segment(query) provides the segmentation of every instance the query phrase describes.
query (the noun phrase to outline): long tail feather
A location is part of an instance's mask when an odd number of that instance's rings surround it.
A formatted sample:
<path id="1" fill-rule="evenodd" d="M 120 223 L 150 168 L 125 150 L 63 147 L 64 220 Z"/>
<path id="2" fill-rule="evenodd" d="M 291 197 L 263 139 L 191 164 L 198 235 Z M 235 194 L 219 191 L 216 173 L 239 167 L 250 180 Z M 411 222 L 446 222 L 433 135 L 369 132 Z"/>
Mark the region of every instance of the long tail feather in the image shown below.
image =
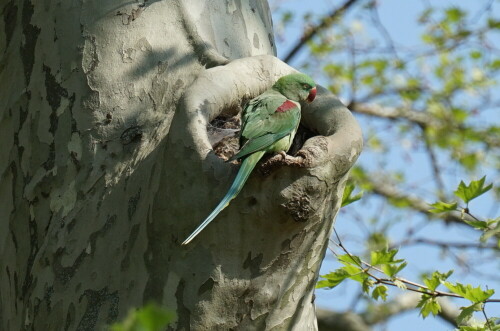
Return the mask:
<path id="1" fill-rule="evenodd" d="M 236 197 L 241 190 L 255 166 L 265 153 L 264 151 L 257 151 L 244 159 L 235 179 L 232 185 L 229 190 L 224 197 L 217 206 L 205 220 L 198 227 L 181 245 L 185 245 L 192 241 L 221 211 L 229 205 L 230 201 Z"/>

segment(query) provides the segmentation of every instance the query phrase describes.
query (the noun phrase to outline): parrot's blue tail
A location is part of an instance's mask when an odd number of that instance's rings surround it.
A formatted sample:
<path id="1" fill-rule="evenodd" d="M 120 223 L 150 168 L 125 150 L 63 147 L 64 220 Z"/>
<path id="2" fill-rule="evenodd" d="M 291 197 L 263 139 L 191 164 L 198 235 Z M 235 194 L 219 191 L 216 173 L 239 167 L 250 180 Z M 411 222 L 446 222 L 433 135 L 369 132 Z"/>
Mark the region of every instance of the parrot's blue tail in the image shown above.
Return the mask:
<path id="1" fill-rule="evenodd" d="M 255 166 L 265 153 L 264 151 L 258 151 L 246 157 L 243 161 L 235 179 L 232 185 L 227 193 L 218 205 L 196 230 L 181 244 L 185 245 L 192 241 L 224 208 L 228 206 L 231 200 L 235 198 L 241 190 Z"/>

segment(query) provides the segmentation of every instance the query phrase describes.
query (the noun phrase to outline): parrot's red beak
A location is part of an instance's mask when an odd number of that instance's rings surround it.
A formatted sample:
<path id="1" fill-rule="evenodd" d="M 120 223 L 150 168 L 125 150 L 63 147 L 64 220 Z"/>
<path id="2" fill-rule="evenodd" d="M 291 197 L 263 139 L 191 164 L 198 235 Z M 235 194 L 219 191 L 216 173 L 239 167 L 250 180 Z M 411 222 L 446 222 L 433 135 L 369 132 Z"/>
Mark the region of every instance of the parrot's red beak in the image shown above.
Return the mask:
<path id="1" fill-rule="evenodd" d="M 307 101 L 310 103 L 311 102 L 315 99 L 317 90 L 316 87 L 313 87 L 310 91 L 308 97 L 307 96 Z"/>

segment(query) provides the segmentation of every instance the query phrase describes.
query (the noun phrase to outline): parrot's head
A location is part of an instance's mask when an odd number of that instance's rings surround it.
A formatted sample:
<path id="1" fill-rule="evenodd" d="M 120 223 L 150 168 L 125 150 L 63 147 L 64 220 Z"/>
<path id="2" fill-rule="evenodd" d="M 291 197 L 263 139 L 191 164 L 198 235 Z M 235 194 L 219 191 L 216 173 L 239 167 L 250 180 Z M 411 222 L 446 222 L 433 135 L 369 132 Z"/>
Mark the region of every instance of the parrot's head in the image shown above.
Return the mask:
<path id="1" fill-rule="evenodd" d="M 281 77 L 273 86 L 274 89 L 278 91 L 282 94 L 289 99 L 300 102 L 300 101 L 304 101 L 311 102 L 315 99 L 316 95 L 316 85 L 314 81 L 307 75 L 300 73 L 291 74 Z"/>

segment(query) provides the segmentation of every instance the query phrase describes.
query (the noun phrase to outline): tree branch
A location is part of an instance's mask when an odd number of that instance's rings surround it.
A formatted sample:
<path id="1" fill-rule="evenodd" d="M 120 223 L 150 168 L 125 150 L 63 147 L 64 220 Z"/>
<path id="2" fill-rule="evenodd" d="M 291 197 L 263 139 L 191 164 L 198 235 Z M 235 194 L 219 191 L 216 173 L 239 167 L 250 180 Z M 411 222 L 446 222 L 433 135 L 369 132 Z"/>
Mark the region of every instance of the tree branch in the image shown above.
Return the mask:
<path id="1" fill-rule="evenodd" d="M 449 127 L 449 123 L 437 119 L 427 113 L 409 109 L 383 106 L 366 102 L 357 102 L 353 101 L 347 106 L 352 112 L 375 117 L 384 118 L 390 120 L 406 120 L 418 125 L 423 128 L 430 127 L 441 127 L 445 125 Z M 468 127 L 462 125 L 460 126 L 451 127 L 451 129 L 461 130 L 464 131 L 470 129 L 474 130 L 477 135 L 481 137 L 482 142 L 491 147 L 500 147 L 500 139 L 495 135 L 488 131 L 488 129 L 479 129 Z"/>
<path id="2" fill-rule="evenodd" d="M 392 317 L 407 311 L 416 309 L 416 307 L 420 299 L 420 295 L 418 293 L 410 292 L 405 293 L 405 294 L 398 296 L 393 300 L 382 304 L 373 306 L 370 310 L 362 313 L 361 316 L 364 322 L 369 325 L 377 324 L 385 321 Z M 460 312 L 459 310 L 448 298 L 437 298 L 442 310 L 438 314 L 438 316 L 455 327 L 457 328 L 456 319 Z"/>
<path id="3" fill-rule="evenodd" d="M 429 217 L 433 217 L 442 218 L 446 222 L 452 223 L 465 224 L 463 219 L 472 220 L 472 218 L 468 215 L 464 214 L 462 219 L 461 213 L 454 211 L 448 213 L 436 214 L 429 212 L 430 206 L 428 203 L 415 196 L 406 194 L 402 192 L 392 185 L 386 182 L 378 181 L 372 181 L 373 189 L 374 193 L 389 199 L 399 200 L 407 202 L 411 208 Z M 371 176 L 365 176 L 368 178 Z"/>
<path id="4" fill-rule="evenodd" d="M 394 120 L 404 119 L 419 125 L 423 127 L 432 126 L 438 126 L 440 122 L 428 114 L 423 112 L 419 112 L 414 110 L 396 108 L 394 107 L 386 107 L 375 104 L 365 103 L 361 103 L 353 102 L 347 106 L 354 112 L 366 115 L 384 118 Z"/>
<path id="5" fill-rule="evenodd" d="M 360 315 L 350 312 L 342 312 L 342 313 L 319 308 L 317 308 L 316 313 L 319 331 L 371 331 L 372 329 L 363 319 Z"/>
<path id="6" fill-rule="evenodd" d="M 290 52 L 284 57 L 284 62 L 289 63 L 293 57 L 294 58 L 297 53 L 305 44 L 319 33 L 332 25 L 334 21 L 354 4 L 359 0 L 347 0 L 342 6 L 334 10 L 328 15 L 323 18 L 319 24 L 310 28 L 305 31 L 303 35 L 292 48 Z"/>
<path id="7" fill-rule="evenodd" d="M 398 296 L 393 300 L 382 303 L 383 304 L 373 305 L 365 311 L 358 314 L 347 312 L 342 313 L 319 308 L 316 311 L 318 322 L 318 327 L 319 331 L 334 331 L 338 330 L 345 331 L 371 331 L 374 325 L 385 322 L 391 318 L 408 311 L 415 310 L 420 298 L 420 294 L 409 292 Z M 458 308 L 447 298 L 437 298 L 442 310 L 436 315 L 454 327 L 457 327 L 456 319 L 460 312 Z"/>

